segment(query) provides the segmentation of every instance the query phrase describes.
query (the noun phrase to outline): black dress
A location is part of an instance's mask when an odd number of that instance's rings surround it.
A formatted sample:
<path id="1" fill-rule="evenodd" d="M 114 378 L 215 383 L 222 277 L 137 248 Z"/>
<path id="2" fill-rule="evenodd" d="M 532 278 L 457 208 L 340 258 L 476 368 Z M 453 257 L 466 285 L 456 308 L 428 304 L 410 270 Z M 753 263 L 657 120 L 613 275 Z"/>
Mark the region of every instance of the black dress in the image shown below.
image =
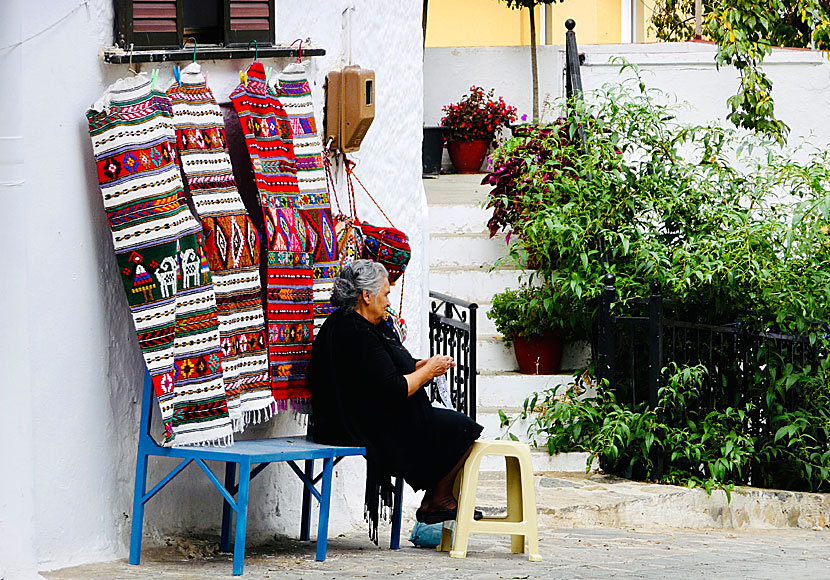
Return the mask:
<path id="1" fill-rule="evenodd" d="M 424 389 L 420 389 L 409 398 L 405 375 L 414 372 L 416 362 L 386 324 L 373 325 L 357 312 L 346 313 L 341 308 L 327 319 L 314 341 L 309 371 L 312 394 L 312 420 L 314 440 L 321 443 L 339 445 L 361 445 L 367 448 L 369 480 L 375 475 L 382 480 L 388 480 L 389 476 L 402 476 L 413 489 L 432 489 L 458 462 L 469 447 L 479 436 L 483 427 L 462 413 L 432 407 Z"/>

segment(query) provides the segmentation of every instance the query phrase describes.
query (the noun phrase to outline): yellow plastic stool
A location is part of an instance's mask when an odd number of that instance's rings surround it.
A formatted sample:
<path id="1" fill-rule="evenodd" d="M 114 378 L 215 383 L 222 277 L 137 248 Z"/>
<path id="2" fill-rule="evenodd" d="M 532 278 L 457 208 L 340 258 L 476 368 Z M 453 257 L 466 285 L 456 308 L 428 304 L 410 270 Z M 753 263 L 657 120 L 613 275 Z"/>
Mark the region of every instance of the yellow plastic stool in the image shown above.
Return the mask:
<path id="1" fill-rule="evenodd" d="M 462 471 L 455 483 L 458 508 L 454 535 L 449 522 L 445 522 L 438 551 L 450 551 L 450 558 L 466 558 L 469 533 L 484 533 L 507 534 L 511 535 L 511 548 L 513 553 L 524 553 L 526 539 L 530 561 L 542 561 L 538 547 L 538 533 L 535 493 L 530 447 L 525 443 L 506 441 L 476 441 Z M 506 464 L 507 501 L 507 517 L 485 517 L 478 521 L 474 521 L 474 514 L 480 465 L 484 456 L 504 456 Z"/>

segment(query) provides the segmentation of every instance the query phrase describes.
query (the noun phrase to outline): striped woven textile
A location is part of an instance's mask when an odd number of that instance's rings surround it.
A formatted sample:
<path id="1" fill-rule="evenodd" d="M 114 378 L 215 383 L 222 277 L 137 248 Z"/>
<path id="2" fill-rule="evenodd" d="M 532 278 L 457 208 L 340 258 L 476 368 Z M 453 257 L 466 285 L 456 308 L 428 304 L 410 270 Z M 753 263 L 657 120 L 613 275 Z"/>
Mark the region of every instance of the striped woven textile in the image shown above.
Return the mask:
<path id="1" fill-rule="evenodd" d="M 98 176 L 122 281 L 138 335 L 138 342 L 149 370 L 160 406 L 167 444 L 176 446 L 199 444 L 232 444 L 232 426 L 228 411 L 222 369 L 216 302 L 209 266 L 203 249 L 202 228 L 187 206 L 178 165 L 170 99 L 163 93 L 154 89 L 146 76 L 140 75 L 116 82 L 107 93 L 87 114 Z"/>
<path id="2" fill-rule="evenodd" d="M 310 87 L 304 63 L 292 63 L 285 68 L 278 77 L 276 90 L 280 100 L 290 120 L 297 171 L 297 181 L 303 204 L 301 211 L 311 227 L 314 282 L 313 286 L 315 330 L 319 329 L 325 319 L 335 308 L 329 303 L 333 283 L 339 272 L 340 266 L 338 258 L 335 231 L 323 162 L 323 145 L 317 130 Z"/>
<path id="3" fill-rule="evenodd" d="M 271 392 L 260 273 L 260 247 L 258 233 L 247 213 L 237 190 L 226 145 L 222 113 L 197 64 L 193 63 L 183 70 L 180 83 L 174 82 L 167 92 L 171 100 L 180 161 L 195 210 L 204 230 L 206 253 L 213 277 L 221 341 L 223 373 L 229 412 L 236 431 L 242 431 L 247 424 L 268 420 L 277 408 Z"/>
<path id="4" fill-rule="evenodd" d="M 310 407 L 310 391 L 307 386 L 306 376 L 313 337 L 313 264 L 311 231 L 301 210 L 307 203 L 302 198 L 297 184 L 296 167 L 289 119 L 276 95 L 267 88 L 263 64 L 257 60 L 247 70 L 247 82 L 239 85 L 229 96 L 238 114 L 251 160 L 265 222 L 267 245 L 267 298 L 266 315 L 268 334 L 270 372 L 273 395 L 280 409 L 290 408 L 306 413 Z"/>

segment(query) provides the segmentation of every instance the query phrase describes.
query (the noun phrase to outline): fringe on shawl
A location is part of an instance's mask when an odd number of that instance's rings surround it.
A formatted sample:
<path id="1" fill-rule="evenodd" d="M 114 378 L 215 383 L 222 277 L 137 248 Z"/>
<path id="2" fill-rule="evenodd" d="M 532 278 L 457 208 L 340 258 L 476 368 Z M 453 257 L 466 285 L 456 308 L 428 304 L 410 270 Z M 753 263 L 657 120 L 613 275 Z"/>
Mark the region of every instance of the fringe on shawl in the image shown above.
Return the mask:
<path id="1" fill-rule="evenodd" d="M 268 406 L 258 409 L 243 411 L 242 416 L 239 418 L 233 421 L 233 428 L 234 432 L 241 432 L 250 425 L 265 422 L 271 419 L 278 412 L 276 402 L 272 402 Z"/>
<path id="2" fill-rule="evenodd" d="M 387 522 L 391 522 L 394 504 L 394 487 L 389 474 L 381 473 L 374 462 L 367 457 L 367 469 L 364 508 L 364 517 L 368 525 L 369 537 L 374 544 L 378 546 L 378 523 L 381 518 Z"/>
<path id="3" fill-rule="evenodd" d="M 292 399 L 284 399 L 276 400 L 276 409 L 279 411 L 293 410 L 294 412 L 306 415 L 310 414 L 312 409 L 311 402 L 311 398 L 296 398 Z"/>

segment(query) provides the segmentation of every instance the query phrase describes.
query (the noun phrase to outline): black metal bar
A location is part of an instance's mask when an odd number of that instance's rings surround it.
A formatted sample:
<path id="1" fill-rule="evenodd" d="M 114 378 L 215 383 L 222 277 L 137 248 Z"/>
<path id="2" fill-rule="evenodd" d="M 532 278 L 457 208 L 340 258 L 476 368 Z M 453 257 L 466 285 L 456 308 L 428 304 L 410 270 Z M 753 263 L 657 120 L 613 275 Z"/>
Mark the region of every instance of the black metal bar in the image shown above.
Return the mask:
<path id="1" fill-rule="evenodd" d="M 649 371 L 648 375 L 649 391 L 649 404 L 653 410 L 658 406 L 658 392 L 660 385 L 660 374 L 663 364 L 663 310 L 661 290 L 659 282 L 653 281 L 651 287 L 651 295 L 649 303 Z"/>
<path id="2" fill-rule="evenodd" d="M 663 365 L 663 308 L 661 288 L 657 280 L 651 282 L 651 295 L 649 301 L 649 343 L 648 347 L 649 359 L 648 385 L 649 389 L 649 404 L 651 409 L 657 409 L 659 401 L 658 396 L 661 379 L 661 372 Z M 654 469 L 651 476 L 654 481 L 662 481 L 663 471 L 663 453 L 661 447 L 657 446 L 651 449 L 650 454 Z M 662 440 L 662 435 L 658 432 L 656 440 Z"/>
<path id="3" fill-rule="evenodd" d="M 615 281 L 615 276 L 608 272 L 603 279 L 603 287 L 600 298 L 598 338 L 598 361 L 597 376 L 600 381 L 607 380 L 609 389 L 614 390 L 614 377 L 616 341 L 615 317 L 612 311 L 613 304 L 616 300 Z"/>
<path id="4" fill-rule="evenodd" d="M 569 19 L 564 23 L 567 30 L 565 37 L 566 63 L 566 97 L 570 100 L 575 96 L 581 96 L 583 90 L 582 85 L 580 69 L 580 59 L 574 30 L 576 23 L 573 19 Z"/>
<path id="5" fill-rule="evenodd" d="M 467 369 L 467 377 L 465 399 L 469 405 L 468 410 L 468 416 L 474 420 L 476 419 L 477 383 L 477 350 L 476 346 L 477 338 L 477 318 L 478 304 L 471 303 L 467 306 L 470 313 L 470 332 L 469 363 Z"/>
<path id="6" fill-rule="evenodd" d="M 108 47 L 103 49 L 103 61 L 112 64 L 118 64 L 160 62 L 188 61 L 193 59 L 194 53 L 193 48 L 171 49 L 145 49 L 129 51 L 118 47 Z M 263 58 L 300 57 L 300 52 L 298 46 L 279 45 L 275 46 L 259 46 L 256 52 L 253 48 L 243 47 L 234 48 L 224 47 L 199 47 L 196 55 L 198 60 L 205 61 L 211 60 L 252 59 L 256 56 Z M 302 56 L 323 56 L 327 53 L 324 48 L 302 45 Z"/>
<path id="7" fill-rule="evenodd" d="M 576 24 L 573 19 L 569 19 L 564 23 L 567 30 L 565 35 L 566 65 L 566 95 L 568 103 L 574 113 L 576 113 L 576 101 L 581 100 L 583 91 L 580 67 L 581 60 L 578 50 L 575 32 L 574 31 Z M 577 132 L 583 149 L 583 153 L 587 153 L 587 142 L 583 125 L 578 120 Z"/>

